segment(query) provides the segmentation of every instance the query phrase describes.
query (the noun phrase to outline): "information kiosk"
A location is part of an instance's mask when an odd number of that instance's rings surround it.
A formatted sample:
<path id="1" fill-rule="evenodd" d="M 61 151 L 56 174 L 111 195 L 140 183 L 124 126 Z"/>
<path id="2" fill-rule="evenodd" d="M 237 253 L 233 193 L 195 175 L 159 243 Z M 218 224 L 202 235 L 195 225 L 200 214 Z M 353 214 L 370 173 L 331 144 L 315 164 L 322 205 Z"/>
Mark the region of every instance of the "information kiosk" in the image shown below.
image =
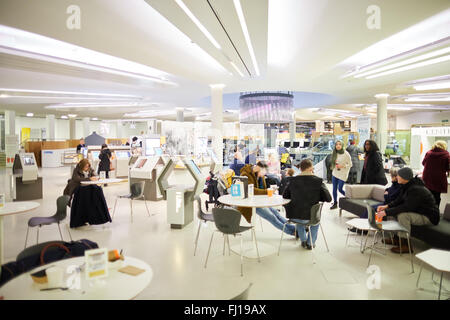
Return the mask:
<path id="1" fill-rule="evenodd" d="M 205 180 L 200 170 L 193 160 L 185 159 L 182 161 L 195 182 L 194 186 L 184 185 L 170 185 L 168 180 L 175 166 L 175 163 L 171 158 L 164 168 L 158 180 L 158 184 L 160 191 L 167 203 L 167 220 L 173 229 L 180 229 L 192 222 L 194 214 L 194 198 L 203 191 Z"/>
<path id="2" fill-rule="evenodd" d="M 144 195 L 146 200 L 153 201 L 158 201 L 164 199 L 159 190 L 157 183 L 157 179 L 165 167 L 165 163 L 161 157 L 157 156 L 152 157 L 146 156 L 140 156 L 135 162 L 133 166 L 130 170 L 130 185 L 136 182 L 145 181 Z"/>
<path id="3" fill-rule="evenodd" d="M 130 155 L 131 157 L 130 151 L 122 150 L 117 150 L 113 153 L 115 153 L 115 158 L 116 162 L 115 167 L 116 173 L 116 177 L 123 177 L 128 176 L 129 172 L 129 168 L 128 166 L 130 159 Z"/>
<path id="4" fill-rule="evenodd" d="M 15 159 L 13 164 L 13 168 L 11 178 L 11 198 L 15 201 L 25 201 L 39 199 L 43 199 L 43 191 L 42 178 L 38 174 L 38 169 L 34 153 L 21 153 L 15 155 Z"/>

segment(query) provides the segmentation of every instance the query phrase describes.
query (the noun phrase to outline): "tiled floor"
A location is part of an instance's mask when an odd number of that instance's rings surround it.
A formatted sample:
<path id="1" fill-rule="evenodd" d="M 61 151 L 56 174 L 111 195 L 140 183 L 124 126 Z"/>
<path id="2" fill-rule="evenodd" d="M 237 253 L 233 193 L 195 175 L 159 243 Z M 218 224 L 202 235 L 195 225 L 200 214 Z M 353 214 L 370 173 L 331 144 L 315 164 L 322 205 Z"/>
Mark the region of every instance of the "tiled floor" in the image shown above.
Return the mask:
<path id="1" fill-rule="evenodd" d="M 349 247 L 344 247 L 347 234 L 345 221 L 354 216 L 344 212 L 340 218 L 337 210 L 329 210 L 330 204 L 325 204 L 322 219 L 322 224 L 330 249 L 328 253 L 320 233 L 315 251 L 316 264 L 312 262 L 312 252 L 302 248 L 290 237 L 285 237 L 280 256 L 275 254 L 262 258 L 259 264 L 256 259 L 244 259 L 244 276 L 240 277 L 240 262 L 238 254 L 222 255 L 223 238 L 216 234 L 211 251 L 207 269 L 203 267 L 213 225 L 202 227 L 197 255 L 193 256 L 194 242 L 198 224 L 197 220 L 180 230 L 172 230 L 166 222 L 165 201 L 148 202 L 150 210 L 158 215 L 148 218 L 143 202 L 134 206 L 134 223 L 130 222 L 129 204 L 127 200 L 119 200 L 115 220 L 111 223 L 99 226 L 88 226 L 70 230 L 74 239 L 86 238 L 96 242 L 102 247 L 123 249 L 125 254 L 144 260 L 153 267 L 154 277 L 150 285 L 136 299 L 228 299 L 238 294 L 247 287 L 249 283 L 253 283 L 249 296 L 250 299 L 437 299 L 437 286 L 431 281 L 431 269 L 425 268 L 422 273 L 420 285 L 423 289 L 415 289 L 419 266 L 416 258 L 414 267 L 416 272 L 412 274 L 408 255 L 399 256 L 388 251 L 386 256 L 374 252 L 372 264 L 379 268 L 379 285 L 373 280 L 374 276 L 367 272 L 368 252 L 361 254 L 353 236 L 349 241 Z M 53 214 L 56 209 L 56 198 L 61 194 L 69 177 L 70 168 L 48 168 L 40 170 L 44 183 L 44 199 L 38 201 L 42 205 L 34 211 L 4 218 L 5 240 L 4 244 L 6 261 L 12 260 L 23 249 L 28 219 L 32 216 L 44 216 Z M 257 223 L 256 228 L 258 241 L 277 247 L 281 233 L 264 220 L 264 232 Z M 128 183 L 107 186 L 104 190 L 108 204 L 112 211 L 116 195 L 127 193 Z M 59 234 L 56 226 L 45 226 L 40 233 L 40 241 L 59 240 Z M 0 193 L 9 194 L 6 169 L 2 168 L 0 172 Z M 425 249 L 424 245 L 413 241 L 415 253 Z M 36 230 L 30 230 L 29 246 L 36 240 Z M 231 246 L 239 243 L 239 238 L 230 237 Z M 448 292 L 443 292 L 442 298 L 448 298 Z M 62 235 L 68 239 L 66 228 Z M 443 283 L 448 288 L 448 277 Z M 250 242 L 250 232 L 245 239 Z"/>

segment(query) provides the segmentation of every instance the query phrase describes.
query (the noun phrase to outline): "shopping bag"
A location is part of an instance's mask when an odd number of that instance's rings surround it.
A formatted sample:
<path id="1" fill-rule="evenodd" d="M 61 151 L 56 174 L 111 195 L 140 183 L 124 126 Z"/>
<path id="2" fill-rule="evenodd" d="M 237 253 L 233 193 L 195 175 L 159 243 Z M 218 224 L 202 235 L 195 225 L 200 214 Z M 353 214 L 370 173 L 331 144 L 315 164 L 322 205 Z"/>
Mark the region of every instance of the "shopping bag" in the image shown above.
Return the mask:
<path id="1" fill-rule="evenodd" d="M 237 181 L 233 184 L 232 184 L 230 189 L 232 197 L 239 199 L 243 199 L 244 197 L 244 184 L 242 181 L 238 180 L 235 180 Z"/>

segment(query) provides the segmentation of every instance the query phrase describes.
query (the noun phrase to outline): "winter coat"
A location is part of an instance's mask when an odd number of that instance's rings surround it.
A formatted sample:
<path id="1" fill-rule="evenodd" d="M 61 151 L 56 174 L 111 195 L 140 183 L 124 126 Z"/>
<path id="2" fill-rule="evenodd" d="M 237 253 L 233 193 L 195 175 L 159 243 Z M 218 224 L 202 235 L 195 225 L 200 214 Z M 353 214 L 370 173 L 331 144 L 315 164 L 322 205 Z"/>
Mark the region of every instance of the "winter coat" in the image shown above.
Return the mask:
<path id="1" fill-rule="evenodd" d="M 88 177 L 86 178 L 83 173 L 79 165 L 77 165 L 74 170 L 72 176 L 72 178 L 68 180 L 68 183 L 66 187 L 63 192 L 64 196 L 65 195 L 73 196 L 72 195 L 75 189 L 81 185 L 81 181 L 90 181 L 90 177 L 96 176 L 94 171 L 91 167 L 89 170 Z"/>
<path id="2" fill-rule="evenodd" d="M 347 180 L 350 169 L 352 166 L 352 162 L 350 154 L 346 151 L 342 154 L 337 153 L 336 163 L 340 164 L 338 165 L 343 165 L 344 167 L 338 170 L 335 165 L 331 163 L 332 168 L 333 166 L 332 175 L 335 177 L 345 182 Z"/>
<path id="3" fill-rule="evenodd" d="M 236 176 L 238 176 L 240 175 L 240 171 L 244 166 L 245 164 L 241 161 L 237 159 L 234 159 L 233 163 L 228 167 L 234 171 Z"/>
<path id="4" fill-rule="evenodd" d="M 449 152 L 440 148 L 436 148 L 427 152 L 422 162 L 424 168 L 422 178 L 424 182 L 426 187 L 430 190 L 437 192 L 443 193 L 447 193 L 448 182 L 447 179 L 447 172 L 449 171 L 450 157 Z"/>
<path id="5" fill-rule="evenodd" d="M 359 167 L 360 161 L 358 156 L 361 152 L 359 148 L 355 145 L 350 145 L 346 150 L 350 155 L 351 156 L 352 166 L 350 170 L 350 172 L 357 172 L 359 171 Z"/>
<path id="6" fill-rule="evenodd" d="M 266 195 L 267 193 L 267 187 L 265 177 L 262 177 L 263 187 L 263 189 L 259 188 L 259 185 L 257 176 L 253 171 L 253 165 L 247 164 L 242 168 L 240 172 L 240 176 L 244 176 L 248 177 L 248 185 L 253 184 L 254 186 L 254 195 Z M 247 222 L 251 223 L 252 212 L 252 208 L 245 207 L 238 207 L 237 210 L 241 212 L 241 213 L 247 221 Z"/>
<path id="7" fill-rule="evenodd" d="M 384 169 L 382 157 L 381 153 L 378 151 L 374 152 L 364 155 L 369 158 L 367 160 L 367 165 L 365 169 L 363 169 L 361 176 L 361 184 L 373 184 L 386 185 L 387 181 Z"/>
<path id="8" fill-rule="evenodd" d="M 283 194 L 283 198 L 292 200 L 288 204 L 284 206 L 286 210 L 286 218 L 293 219 L 310 220 L 312 206 L 320 201 L 330 202 L 332 199 L 330 194 L 322 179 L 311 174 L 300 174 L 300 175 L 290 178 L 289 182 Z"/>
<path id="9" fill-rule="evenodd" d="M 436 205 L 435 199 L 431 192 L 426 188 L 422 180 L 416 177 L 402 186 L 399 196 L 393 201 L 388 204 L 388 208 L 385 211 L 387 216 L 396 216 L 401 213 L 409 212 L 413 212 L 424 215 L 430 220 L 432 224 L 436 225 L 439 223 L 440 215 L 439 210 Z"/>
<path id="10" fill-rule="evenodd" d="M 107 149 L 102 149 L 102 150 L 99 155 L 100 163 L 99 161 L 98 169 L 98 173 L 100 173 L 100 171 L 110 171 L 110 167 L 111 163 L 110 159 L 111 157 L 111 152 L 109 148 L 105 148 Z"/>
<path id="11" fill-rule="evenodd" d="M 73 200 L 71 207 L 70 227 L 73 228 L 85 225 L 86 222 L 92 225 L 103 224 L 107 222 L 112 222 L 102 188 L 95 185 L 90 185 L 86 186 L 81 186 L 76 189 L 75 188 Z"/>
<path id="12" fill-rule="evenodd" d="M 389 193 L 384 195 L 384 200 L 385 198 L 384 204 L 387 204 L 394 201 L 399 195 L 401 191 L 402 187 L 403 186 L 396 181 L 392 183 L 392 185 L 388 188 L 385 190 Z"/>

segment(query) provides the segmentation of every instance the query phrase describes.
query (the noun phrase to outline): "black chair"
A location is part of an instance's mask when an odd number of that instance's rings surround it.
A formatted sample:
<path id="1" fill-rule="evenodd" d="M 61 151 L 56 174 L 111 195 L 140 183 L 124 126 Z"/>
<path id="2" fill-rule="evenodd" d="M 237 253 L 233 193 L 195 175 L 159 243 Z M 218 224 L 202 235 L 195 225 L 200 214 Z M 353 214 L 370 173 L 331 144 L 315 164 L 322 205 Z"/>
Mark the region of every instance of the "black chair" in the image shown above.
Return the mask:
<path id="1" fill-rule="evenodd" d="M 38 226 L 37 235 L 37 243 L 39 243 L 39 231 L 42 226 L 45 225 L 57 224 L 61 238 L 64 242 L 60 227 L 60 222 L 66 218 L 67 214 L 67 205 L 69 202 L 70 198 L 68 195 L 64 195 L 57 198 L 57 211 L 55 215 L 48 217 L 33 217 L 29 219 L 26 237 L 25 244 L 24 248 L 26 248 L 29 231 L 29 228 Z M 67 229 L 72 242 L 72 238 L 68 227 Z"/>
<path id="2" fill-rule="evenodd" d="M 213 238 L 215 232 L 220 232 L 224 234 L 224 247 L 223 254 L 225 254 L 225 239 L 228 244 L 229 253 L 230 252 L 230 248 L 228 235 L 240 235 L 241 237 L 240 249 L 241 265 L 241 276 L 243 276 L 243 270 L 242 239 L 243 241 L 242 233 L 249 230 L 252 230 L 252 237 L 255 242 L 258 258 L 258 262 L 260 262 L 259 250 L 257 244 L 256 237 L 253 226 L 240 226 L 241 214 L 238 210 L 229 208 L 213 208 L 212 212 L 215 224 L 218 230 L 215 230 L 212 234 L 205 263 L 205 268 L 207 267 L 207 263 L 210 251 Z"/>
<path id="3" fill-rule="evenodd" d="M 145 181 L 139 181 L 141 182 L 133 183 L 130 187 L 130 194 L 119 196 L 116 197 L 113 214 L 113 220 L 114 218 L 115 212 L 118 198 L 119 199 L 130 199 L 131 217 L 131 222 L 133 222 L 133 200 L 143 199 L 147 210 L 149 217 L 151 217 L 146 201 L 144 193 L 145 183 Z"/>
<path id="4" fill-rule="evenodd" d="M 207 223 L 208 221 L 210 222 L 214 222 L 214 218 L 212 214 L 208 214 L 203 212 L 201 205 L 201 200 L 200 196 L 197 196 L 194 198 L 196 202 L 197 200 L 198 207 L 197 212 L 197 216 L 199 220 L 198 231 L 196 236 L 194 252 L 194 256 L 195 256 L 198 243 L 199 236 L 202 222 Z"/>

